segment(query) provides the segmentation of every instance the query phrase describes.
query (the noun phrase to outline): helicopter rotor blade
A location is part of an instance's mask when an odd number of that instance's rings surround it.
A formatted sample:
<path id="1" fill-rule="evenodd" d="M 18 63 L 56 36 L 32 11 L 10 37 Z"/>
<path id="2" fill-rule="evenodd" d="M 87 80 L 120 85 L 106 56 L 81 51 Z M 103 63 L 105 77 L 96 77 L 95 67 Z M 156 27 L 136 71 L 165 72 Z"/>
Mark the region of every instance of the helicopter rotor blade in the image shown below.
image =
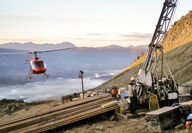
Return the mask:
<path id="1" fill-rule="evenodd" d="M 18 54 L 19 55 L 23 55 L 27 53 L 0 53 L 0 55 L 17 55 Z"/>
<path id="2" fill-rule="evenodd" d="M 68 48 L 58 49 L 53 50 L 41 51 L 29 51 L 28 53 L 32 54 L 35 53 L 40 53 L 49 52 L 60 51 L 65 50 L 76 49 L 78 47 L 70 47 L 72 48 Z"/>
<path id="3" fill-rule="evenodd" d="M 57 49 L 53 50 L 41 51 L 32 51 L 26 52 L 29 54 L 35 54 L 39 53 L 50 52 L 59 51 L 66 50 L 75 49 L 78 47 L 73 47 L 69 48 Z M 17 55 L 18 54 L 19 55 L 23 55 L 27 53 L 0 53 L 0 55 Z"/>

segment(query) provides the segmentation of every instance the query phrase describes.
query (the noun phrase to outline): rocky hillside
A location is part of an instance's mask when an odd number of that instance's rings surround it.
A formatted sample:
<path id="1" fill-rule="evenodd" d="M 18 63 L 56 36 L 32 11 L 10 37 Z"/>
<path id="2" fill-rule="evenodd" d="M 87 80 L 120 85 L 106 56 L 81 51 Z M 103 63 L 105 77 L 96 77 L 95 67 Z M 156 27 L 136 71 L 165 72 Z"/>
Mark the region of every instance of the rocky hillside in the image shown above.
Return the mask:
<path id="1" fill-rule="evenodd" d="M 167 52 L 174 49 L 178 47 L 186 44 L 192 42 L 192 12 L 191 10 L 188 14 L 182 17 L 181 18 L 181 19 L 175 22 L 167 33 L 167 34 L 162 43 L 162 44 L 164 48 L 164 52 Z M 125 71 L 134 67 L 135 67 L 144 62 L 146 54 L 147 53 L 141 53 L 141 55 L 128 67 L 123 71 Z"/>
<path id="2" fill-rule="evenodd" d="M 167 34 L 162 43 L 164 48 L 165 53 L 165 57 L 167 61 L 169 67 L 175 78 L 175 79 L 179 84 L 188 83 L 190 84 L 190 81 L 192 81 L 192 73 L 191 75 L 192 69 L 192 11 L 189 12 L 189 13 L 176 22 L 174 24 L 171 29 L 167 32 Z M 111 79 L 98 87 L 96 88 L 103 88 L 113 86 L 113 85 L 126 88 L 129 82 L 130 78 L 130 77 L 135 76 L 136 78 L 140 65 L 144 62 L 146 54 L 147 53 L 141 53 L 133 63 L 122 72 L 116 75 Z M 165 70 L 167 69 L 166 67 Z"/>
<path id="3" fill-rule="evenodd" d="M 175 22 L 171 29 L 168 31 L 166 36 L 164 40 L 163 41 L 163 45 L 165 53 L 167 51 L 169 51 L 176 48 L 177 47 L 184 45 L 190 42 L 192 42 L 192 12 L 191 10 L 188 14 L 182 17 L 181 18 L 179 21 Z"/>

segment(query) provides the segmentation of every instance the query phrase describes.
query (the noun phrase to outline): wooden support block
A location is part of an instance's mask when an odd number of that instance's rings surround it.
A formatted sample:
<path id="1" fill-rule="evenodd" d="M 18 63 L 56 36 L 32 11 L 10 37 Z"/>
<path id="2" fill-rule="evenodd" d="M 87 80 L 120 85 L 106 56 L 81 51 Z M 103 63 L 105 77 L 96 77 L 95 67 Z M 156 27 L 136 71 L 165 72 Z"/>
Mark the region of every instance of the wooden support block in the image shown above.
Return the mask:
<path id="1" fill-rule="evenodd" d="M 190 107 L 192 111 L 192 100 L 185 102 L 179 104 L 182 105 L 186 105 Z"/>
<path id="2" fill-rule="evenodd" d="M 154 111 L 150 112 L 146 114 L 146 118 L 149 129 L 153 132 L 160 132 L 165 129 L 176 125 L 179 123 L 180 123 L 180 116 L 179 107 L 177 106 L 175 107 L 164 107 Z"/>
<path id="3" fill-rule="evenodd" d="M 190 108 L 192 111 L 192 99 L 191 101 L 183 102 L 185 103 L 180 103 L 180 105 L 173 107 L 164 107 L 154 111 L 150 112 L 146 114 L 146 118 L 148 125 L 149 129 L 153 132 L 160 132 L 165 129 L 170 127 L 175 126 L 182 123 L 181 121 L 181 117 L 182 118 L 188 117 L 187 116 L 190 111 Z"/>
<path id="4" fill-rule="evenodd" d="M 125 115 L 118 113 L 116 113 L 117 119 L 119 120 L 126 119 L 129 118 Z"/>

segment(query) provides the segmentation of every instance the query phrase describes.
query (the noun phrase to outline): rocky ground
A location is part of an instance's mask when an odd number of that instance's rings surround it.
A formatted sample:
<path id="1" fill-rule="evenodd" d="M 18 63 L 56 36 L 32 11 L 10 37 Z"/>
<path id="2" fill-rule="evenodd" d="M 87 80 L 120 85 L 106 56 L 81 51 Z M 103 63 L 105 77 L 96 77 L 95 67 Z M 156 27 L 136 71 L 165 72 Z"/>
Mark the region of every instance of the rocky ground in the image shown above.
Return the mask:
<path id="1" fill-rule="evenodd" d="M 44 112 L 52 108 L 52 107 L 59 106 L 61 104 L 60 100 L 56 100 L 40 101 L 28 103 L 24 102 L 21 100 L 12 100 L 2 99 L 4 100 L 0 100 L 0 124 L 3 124 L 8 122 L 11 121 L 31 115 L 38 113 Z"/>
<path id="2" fill-rule="evenodd" d="M 150 133 L 150 129 L 149 131 L 148 128 L 147 123 L 145 119 L 145 114 L 148 110 L 138 110 L 139 117 L 135 118 L 133 116 L 129 114 L 127 115 L 127 119 L 120 119 L 112 120 L 114 121 L 107 119 L 110 118 L 105 116 L 107 115 L 101 115 L 97 116 L 74 123 L 51 131 L 49 132 L 70 133 Z M 0 124 L 6 123 L 13 120 L 29 116 L 38 113 L 44 112 L 56 106 L 62 105 L 61 104 L 60 100 L 45 101 L 28 103 L 24 103 L 23 101 L 19 100 L 20 101 L 12 100 L 7 100 L 7 104 L 6 102 L 5 104 L 5 100 L 1 100 L 0 103 L 3 103 L 4 103 L 3 108 L 1 104 L 0 112 Z M 182 126 L 178 128 L 180 129 L 169 129 L 165 131 L 166 133 L 187 132 L 184 130 L 180 130 L 184 127 Z"/>
<path id="3" fill-rule="evenodd" d="M 150 132 L 147 128 L 147 124 L 145 120 L 145 117 L 143 116 L 136 118 L 125 119 L 117 121 L 113 121 L 105 120 L 107 119 L 100 117 L 102 116 L 98 116 L 91 119 L 85 120 L 79 123 L 76 123 L 66 128 L 64 128 L 62 132 L 67 133 L 129 133 L 146 133 Z"/>
<path id="4" fill-rule="evenodd" d="M 137 133 L 139 132 L 144 133 L 149 132 L 147 128 L 147 123 L 146 123 L 144 115 L 143 114 L 139 117 L 135 118 L 131 118 L 118 120 L 110 121 L 105 115 L 101 115 L 81 121 L 60 128 L 52 131 L 50 132 L 71 133 L 121 133 L 128 132 Z M 32 115 L 37 113 L 46 111 L 52 108 L 61 104 L 59 100 L 53 101 L 47 101 L 31 103 L 25 103 L 21 101 L 11 100 L 1 100 L 0 102 L 5 104 L 0 109 L 1 115 L 0 120 L 0 124 L 6 123 L 13 120 L 21 118 L 26 117 L 29 115 Z M 3 102 L 7 101 L 7 103 Z"/>

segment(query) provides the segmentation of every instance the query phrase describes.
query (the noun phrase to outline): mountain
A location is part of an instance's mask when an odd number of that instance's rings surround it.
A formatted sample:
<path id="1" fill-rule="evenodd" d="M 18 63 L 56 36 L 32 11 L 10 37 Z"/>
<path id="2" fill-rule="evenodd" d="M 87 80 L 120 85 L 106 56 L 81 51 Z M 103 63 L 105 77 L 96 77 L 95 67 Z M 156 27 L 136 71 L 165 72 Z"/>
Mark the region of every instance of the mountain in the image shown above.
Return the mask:
<path id="1" fill-rule="evenodd" d="M 189 12 L 189 13 L 176 22 L 174 24 L 171 29 L 167 32 L 167 34 L 162 43 L 164 48 L 165 54 L 164 54 L 167 61 L 169 67 L 174 76 L 177 83 L 182 84 L 186 84 L 191 85 L 192 83 L 192 54 L 192 11 Z M 138 71 L 140 66 L 144 61 L 146 56 L 146 52 L 142 52 L 131 64 L 131 65 L 126 68 L 121 72 L 106 82 L 96 88 L 103 88 L 115 85 L 116 86 L 123 87 L 127 88 L 127 86 L 132 76 L 137 77 Z M 164 69 L 167 71 L 165 67 Z M 159 66 L 158 69 L 160 69 Z"/>
<path id="2" fill-rule="evenodd" d="M 15 49 L 21 50 L 34 51 L 50 50 L 57 49 L 69 48 L 70 47 L 75 47 L 75 45 L 69 42 L 64 42 L 56 44 L 47 44 L 49 43 L 41 44 L 36 44 L 32 42 L 23 43 L 11 42 L 9 43 L 2 44 L 1 43 L 0 48 Z"/>

